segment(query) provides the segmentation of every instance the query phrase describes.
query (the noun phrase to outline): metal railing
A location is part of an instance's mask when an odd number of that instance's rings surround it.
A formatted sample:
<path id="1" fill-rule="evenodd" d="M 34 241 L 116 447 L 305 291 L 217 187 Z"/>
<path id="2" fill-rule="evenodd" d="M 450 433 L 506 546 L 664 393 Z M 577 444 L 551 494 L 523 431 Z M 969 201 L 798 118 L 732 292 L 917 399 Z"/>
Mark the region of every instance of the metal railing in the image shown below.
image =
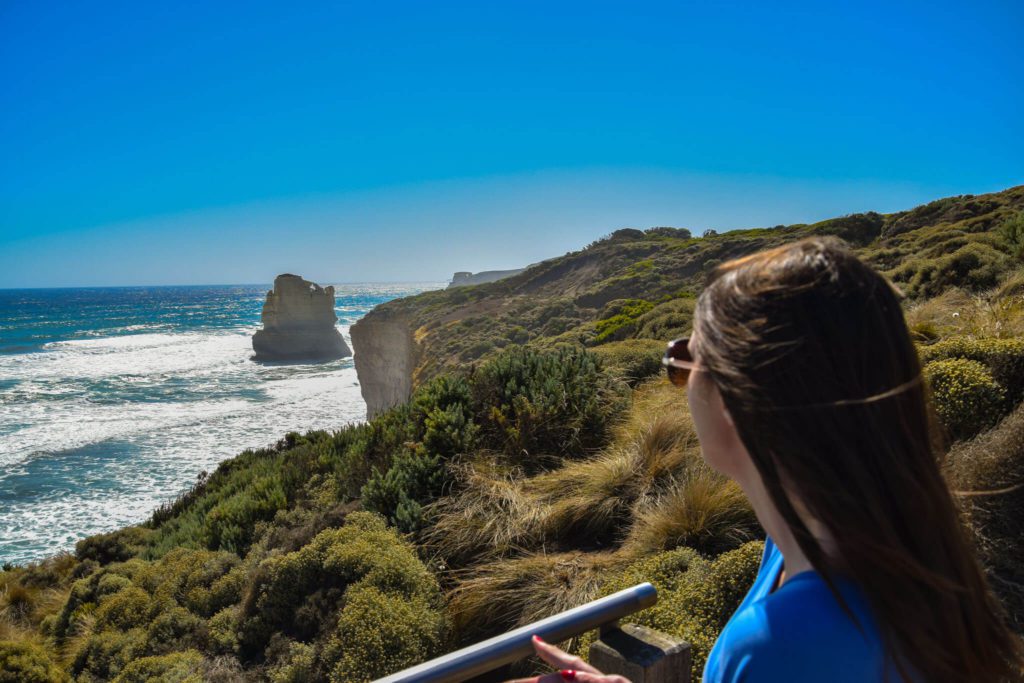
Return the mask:
<path id="1" fill-rule="evenodd" d="M 590 631 L 614 625 L 619 619 L 654 605 L 657 600 L 657 591 L 651 583 L 643 583 L 495 637 L 379 679 L 374 683 L 422 683 L 445 682 L 458 683 L 534 654 L 531 638 L 536 634 L 548 642 L 560 642 Z"/>

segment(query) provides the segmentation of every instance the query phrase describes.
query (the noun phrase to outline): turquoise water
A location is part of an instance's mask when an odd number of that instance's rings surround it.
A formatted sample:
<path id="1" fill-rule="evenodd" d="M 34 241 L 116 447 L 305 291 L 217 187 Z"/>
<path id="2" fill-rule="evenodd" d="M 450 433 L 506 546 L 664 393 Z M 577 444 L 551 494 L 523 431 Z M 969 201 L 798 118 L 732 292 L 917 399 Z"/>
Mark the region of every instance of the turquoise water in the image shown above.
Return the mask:
<path id="1" fill-rule="evenodd" d="M 247 448 L 268 446 L 290 430 L 335 429 L 366 417 L 352 358 L 325 363 L 263 364 L 252 361 L 251 335 L 257 328 L 267 286 L 236 286 L 0 290 L 0 562 L 24 563 L 72 547 L 79 538 L 144 520 L 155 507 L 189 487 L 199 473 Z M 349 327 L 379 302 L 442 287 L 447 283 L 335 284 L 338 327 L 350 346 Z"/>

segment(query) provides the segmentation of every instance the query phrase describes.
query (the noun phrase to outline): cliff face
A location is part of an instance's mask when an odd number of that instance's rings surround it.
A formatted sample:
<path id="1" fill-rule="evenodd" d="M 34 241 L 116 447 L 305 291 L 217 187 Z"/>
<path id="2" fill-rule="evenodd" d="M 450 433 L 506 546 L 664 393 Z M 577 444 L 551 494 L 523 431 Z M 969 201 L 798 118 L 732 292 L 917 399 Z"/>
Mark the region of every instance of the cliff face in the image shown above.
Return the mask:
<path id="1" fill-rule="evenodd" d="M 672 228 L 621 229 L 579 251 L 543 261 L 495 281 L 427 292 L 379 305 L 352 328 L 356 367 L 370 416 L 407 399 L 414 389 L 438 374 L 478 362 L 511 343 L 550 347 L 564 343 L 589 346 L 634 340 L 667 340 L 682 333 L 691 321 L 693 299 L 717 263 L 812 235 L 833 235 L 845 240 L 857 254 L 900 286 L 911 299 L 936 296 L 951 286 L 979 291 L 996 285 L 1015 263 L 998 226 L 1024 210 L 1024 185 L 997 193 L 944 198 L 910 210 L 891 214 L 868 212 L 807 224 L 734 230 L 695 239 L 689 230 Z"/>
<path id="2" fill-rule="evenodd" d="M 268 292 L 261 316 L 264 328 L 254 334 L 252 342 L 256 360 L 322 360 L 346 357 L 353 355 L 335 325 L 337 318 L 334 311 L 334 287 L 323 288 L 296 275 L 282 274 L 275 279 L 274 289 Z"/>
<path id="3" fill-rule="evenodd" d="M 377 315 L 364 317 L 350 328 L 352 343 L 356 351 L 354 359 L 362 395 L 367 405 L 367 419 L 371 419 L 387 409 L 406 400 L 412 391 L 412 380 L 418 359 L 418 351 L 408 319 L 402 316 Z"/>

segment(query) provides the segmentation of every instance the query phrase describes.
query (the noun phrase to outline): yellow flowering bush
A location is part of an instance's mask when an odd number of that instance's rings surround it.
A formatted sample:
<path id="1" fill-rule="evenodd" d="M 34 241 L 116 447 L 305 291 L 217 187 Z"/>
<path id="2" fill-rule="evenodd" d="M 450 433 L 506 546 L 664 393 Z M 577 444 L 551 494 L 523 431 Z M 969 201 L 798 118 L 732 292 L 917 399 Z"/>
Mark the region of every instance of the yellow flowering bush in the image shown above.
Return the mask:
<path id="1" fill-rule="evenodd" d="M 994 379 L 1007 393 L 1007 412 L 1024 398 L 1024 338 L 993 338 L 973 339 L 962 337 L 955 337 L 919 349 L 919 355 L 923 364 L 946 359 L 959 358 L 977 361 L 986 367 Z"/>
<path id="2" fill-rule="evenodd" d="M 1006 400 L 1005 391 L 983 364 L 977 361 L 963 358 L 952 358 L 929 362 L 924 368 L 925 376 L 931 388 L 933 401 L 938 415 L 949 432 L 955 439 L 967 439 L 994 425 L 1002 415 Z"/>
<path id="3" fill-rule="evenodd" d="M 710 561 L 692 549 L 684 547 L 654 555 L 635 562 L 605 584 L 601 593 L 607 595 L 646 581 L 650 582 L 658 589 L 658 601 L 653 607 L 630 616 L 626 621 L 652 628 L 685 640 L 692 648 L 691 680 L 695 683 L 700 681 L 705 661 L 720 632 L 736 609 L 756 577 L 764 547 L 762 541 L 751 541 Z M 597 633 L 590 633 L 581 640 L 579 652 L 585 656 Z"/>
<path id="4" fill-rule="evenodd" d="M 62 683 L 69 680 L 68 676 L 58 668 L 51 658 L 41 647 L 26 641 L 0 641 L 0 683 Z"/>
<path id="5" fill-rule="evenodd" d="M 314 646 L 312 663 L 300 656 L 302 668 L 312 668 L 315 680 L 370 680 L 441 654 L 449 633 L 437 580 L 416 556 L 415 549 L 378 515 L 364 511 L 349 514 L 344 527 L 325 530 L 298 551 L 268 558 L 258 567 L 254 581 L 241 605 L 240 652 L 243 658 L 257 660 L 273 650 L 273 639 L 283 637 Z M 277 676 L 287 681 L 288 674 L 282 670 Z"/>

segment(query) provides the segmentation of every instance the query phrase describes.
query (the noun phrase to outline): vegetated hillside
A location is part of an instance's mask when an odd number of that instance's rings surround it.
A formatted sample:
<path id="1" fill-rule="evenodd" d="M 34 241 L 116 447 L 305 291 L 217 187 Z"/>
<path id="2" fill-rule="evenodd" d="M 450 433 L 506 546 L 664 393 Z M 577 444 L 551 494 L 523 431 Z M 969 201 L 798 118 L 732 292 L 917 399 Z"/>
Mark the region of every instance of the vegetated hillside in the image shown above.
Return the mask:
<path id="1" fill-rule="evenodd" d="M 745 231 L 692 240 L 669 230 L 619 232 L 581 252 L 544 263 L 507 281 L 422 295 L 386 305 L 426 327 L 421 339 L 438 360 L 423 373 L 410 400 L 362 425 L 284 437 L 275 447 L 246 452 L 224 463 L 145 523 L 81 541 L 74 552 L 0 573 L 0 680 L 355 681 L 373 678 L 646 579 L 659 587 L 660 604 L 632 619 L 681 636 L 694 646 L 694 681 L 711 645 L 757 571 L 761 532 L 739 488 L 704 465 L 683 393 L 657 374 L 663 342 L 689 327 L 694 299 L 710 262 L 822 231 L 843 236 L 907 290 L 906 317 L 920 349 L 937 411 L 950 442 L 947 469 L 952 486 L 966 492 L 1001 491 L 961 499 L 992 582 L 1018 630 L 1024 630 L 1024 545 L 1017 529 L 1024 498 L 1024 187 L 983 197 L 947 199 L 896 215 L 865 214 L 812 225 Z M 467 364 L 467 349 L 483 342 L 503 347 Z M 592 634 L 568 646 L 584 652 Z M 492 307 L 487 322 L 467 325 Z"/>
<path id="2" fill-rule="evenodd" d="M 403 319 L 416 342 L 413 388 L 447 369 L 494 355 L 509 344 L 529 344 L 541 347 L 567 342 L 592 347 L 628 338 L 666 340 L 668 335 L 686 325 L 694 299 L 710 269 L 725 260 L 810 235 L 837 235 L 855 247 L 857 252 L 902 287 L 911 298 L 932 297 L 956 284 L 973 293 L 992 287 L 1016 265 L 1011 253 L 1016 243 L 998 228 L 1024 208 L 1024 185 L 998 193 L 945 198 L 911 210 L 892 214 L 862 213 L 816 223 L 732 231 L 700 237 L 680 228 L 622 229 L 579 250 L 540 263 L 511 278 L 479 285 L 429 292 L 377 306 L 365 319 Z"/>

